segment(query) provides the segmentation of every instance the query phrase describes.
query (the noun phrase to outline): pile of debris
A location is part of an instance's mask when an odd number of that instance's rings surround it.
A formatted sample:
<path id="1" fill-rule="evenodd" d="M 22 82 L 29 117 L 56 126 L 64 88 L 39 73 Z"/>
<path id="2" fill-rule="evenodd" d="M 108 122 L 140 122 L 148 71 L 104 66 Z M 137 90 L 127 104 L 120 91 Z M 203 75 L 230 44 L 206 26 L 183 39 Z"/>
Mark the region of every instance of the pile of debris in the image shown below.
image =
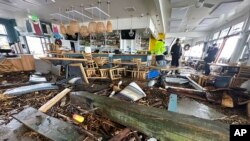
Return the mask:
<path id="1" fill-rule="evenodd" d="M 190 139 L 197 138 L 201 140 L 211 140 L 206 137 L 213 135 L 213 139 L 228 140 L 228 126 L 220 122 L 216 122 L 209 120 L 202 119 L 191 116 L 178 114 L 166 111 L 168 110 L 176 112 L 177 98 L 176 93 L 181 97 L 187 97 L 205 101 L 206 97 L 204 91 L 198 86 L 194 84 L 190 84 L 188 79 L 170 78 L 166 78 L 163 84 L 165 87 L 161 89 L 157 87 L 148 87 L 146 83 L 138 81 L 134 82 L 130 79 L 123 79 L 123 81 L 108 83 L 101 81 L 83 85 L 76 84 L 70 85 L 54 85 L 54 83 L 47 83 L 52 81 L 52 75 L 44 76 L 37 74 L 23 74 L 20 76 L 14 76 L 19 79 L 8 79 L 12 76 L 3 76 L 0 78 L 1 82 L 8 80 L 9 85 L 3 84 L 0 87 L 5 88 L 0 92 L 6 95 L 0 94 L 0 123 L 2 127 L 6 127 L 11 123 L 16 120 L 26 128 L 30 128 L 21 136 L 29 136 L 41 140 L 60 140 L 64 139 L 69 140 L 104 140 L 117 141 L 121 140 L 136 141 L 148 140 L 149 141 L 162 140 L 182 138 L 183 139 L 189 138 Z M 238 121 L 231 121 L 226 118 L 221 118 L 216 120 L 231 124 L 232 122 L 236 123 Z M 24 85 L 16 89 L 17 85 L 11 85 L 12 82 Z M 179 82 L 184 88 L 177 87 Z M 170 83 L 178 83 L 171 87 Z M 50 84 L 50 86 L 43 87 L 45 84 Z M 199 87 L 196 89 L 191 89 L 191 87 Z M 246 123 L 240 121 L 236 124 Z M 7 135 L 3 139 L 9 139 Z M 197 133 L 197 136 L 192 136 Z M 214 132 L 207 132 L 208 130 Z"/>

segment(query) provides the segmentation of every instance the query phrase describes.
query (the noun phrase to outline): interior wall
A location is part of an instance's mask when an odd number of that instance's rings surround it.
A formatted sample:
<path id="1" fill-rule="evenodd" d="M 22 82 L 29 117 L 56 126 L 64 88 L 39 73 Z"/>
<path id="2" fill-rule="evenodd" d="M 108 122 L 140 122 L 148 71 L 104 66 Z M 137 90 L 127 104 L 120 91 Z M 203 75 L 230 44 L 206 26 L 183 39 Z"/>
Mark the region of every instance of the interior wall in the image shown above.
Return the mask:
<path id="1" fill-rule="evenodd" d="M 18 34 L 14 28 L 16 26 L 16 22 L 15 19 L 6 19 L 0 18 L 0 24 L 1 24 L 5 25 L 6 29 L 6 30 L 8 34 L 9 43 L 13 43 L 19 41 L 19 39 Z"/>

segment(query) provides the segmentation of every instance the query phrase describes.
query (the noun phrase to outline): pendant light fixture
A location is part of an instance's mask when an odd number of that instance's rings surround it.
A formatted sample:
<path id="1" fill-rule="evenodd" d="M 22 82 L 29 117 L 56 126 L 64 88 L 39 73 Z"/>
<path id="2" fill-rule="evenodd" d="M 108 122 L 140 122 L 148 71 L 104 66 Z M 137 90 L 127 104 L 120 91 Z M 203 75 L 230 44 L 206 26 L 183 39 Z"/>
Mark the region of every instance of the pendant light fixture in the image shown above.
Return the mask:
<path id="1" fill-rule="evenodd" d="M 129 36 L 132 37 L 134 36 L 134 33 L 132 29 L 133 29 L 132 21 L 133 17 L 132 12 L 131 10 L 131 28 L 129 32 Z M 130 0 L 131 8 L 132 6 L 132 0 Z"/>
<path id="2" fill-rule="evenodd" d="M 129 36 L 132 37 L 134 36 L 134 31 L 131 29 L 133 29 L 132 25 L 133 27 L 132 23 L 133 15 L 131 15 L 131 28 L 129 32 Z"/>
<path id="3" fill-rule="evenodd" d="M 66 34 L 66 30 L 65 26 L 62 21 L 61 12 L 61 8 L 59 8 L 60 18 L 61 23 L 60 24 L 60 30 L 61 34 L 65 35 Z"/>
<path id="4" fill-rule="evenodd" d="M 109 16 L 109 20 L 107 22 L 107 32 L 111 33 L 112 31 L 113 33 L 113 29 L 112 22 L 110 20 L 110 18 Z M 107 1 L 108 9 L 108 15 L 110 16 L 110 6 L 111 2 L 109 1 Z"/>
<path id="5" fill-rule="evenodd" d="M 80 27 L 79 23 L 75 18 L 74 12 L 73 14 L 73 20 L 71 20 L 69 25 L 70 27 L 70 29 L 73 34 L 74 36 L 76 32 L 77 33 L 78 33 L 80 29 Z M 73 10 L 74 7 L 72 5 L 71 9 L 73 12 L 74 8 Z"/>
<path id="6" fill-rule="evenodd" d="M 150 33 L 148 27 L 149 29 L 148 25 L 147 25 L 143 33 L 144 36 L 148 36 Z M 147 22 L 149 22 L 149 13 L 147 13 Z"/>
<path id="7" fill-rule="evenodd" d="M 89 22 L 88 27 L 88 31 L 91 35 L 92 34 L 96 33 L 96 22 L 94 21 L 93 12 L 93 7 L 92 10 L 92 20 L 93 21 Z M 92 8 L 92 5 L 91 6 Z"/>
<path id="8" fill-rule="evenodd" d="M 98 33 L 104 33 L 105 31 L 105 26 L 103 22 L 101 20 L 101 13 L 99 10 L 99 16 L 100 20 L 97 24 L 97 30 L 96 28 L 97 32 Z M 99 9 L 101 9 L 101 0 L 98 0 Z"/>
<path id="9" fill-rule="evenodd" d="M 73 35 L 72 31 L 71 30 L 69 25 L 70 23 L 70 16 L 68 12 L 68 20 L 69 18 L 68 24 L 66 29 L 66 33 L 69 35 Z M 70 10 L 67 8 L 66 11 L 67 12 Z"/>
<path id="10" fill-rule="evenodd" d="M 120 35 L 120 33 L 118 29 L 119 29 L 119 20 L 118 22 L 119 17 L 117 17 L 117 24 L 116 29 L 117 29 L 115 34 L 118 36 Z"/>
<path id="11" fill-rule="evenodd" d="M 88 31 L 87 26 L 83 25 L 84 21 L 84 15 L 83 17 L 84 13 L 83 15 L 84 7 L 83 5 L 79 6 L 82 8 L 82 25 L 80 29 L 80 33 L 82 37 L 83 36 L 84 37 L 89 35 Z"/>

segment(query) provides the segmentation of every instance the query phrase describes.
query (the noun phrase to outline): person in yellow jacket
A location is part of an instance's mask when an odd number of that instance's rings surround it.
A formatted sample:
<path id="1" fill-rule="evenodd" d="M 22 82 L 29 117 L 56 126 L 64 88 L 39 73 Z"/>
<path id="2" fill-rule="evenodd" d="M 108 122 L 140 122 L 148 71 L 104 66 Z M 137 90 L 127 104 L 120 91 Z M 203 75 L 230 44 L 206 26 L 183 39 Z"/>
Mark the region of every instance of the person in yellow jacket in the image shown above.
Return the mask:
<path id="1" fill-rule="evenodd" d="M 157 63 L 159 66 L 166 66 L 166 62 L 164 54 L 165 56 L 166 52 L 166 49 L 164 45 L 164 43 L 161 39 L 157 41 L 154 48 L 151 50 L 151 54 L 155 54 L 156 56 L 155 55 Z"/>

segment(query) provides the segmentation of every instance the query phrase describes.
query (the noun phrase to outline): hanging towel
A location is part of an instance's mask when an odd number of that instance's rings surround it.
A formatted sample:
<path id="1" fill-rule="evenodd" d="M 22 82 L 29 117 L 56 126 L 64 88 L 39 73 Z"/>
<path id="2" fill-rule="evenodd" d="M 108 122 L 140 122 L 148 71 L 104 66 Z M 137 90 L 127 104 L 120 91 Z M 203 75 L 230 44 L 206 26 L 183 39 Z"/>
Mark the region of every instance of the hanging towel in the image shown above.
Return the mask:
<path id="1" fill-rule="evenodd" d="M 33 22 L 33 25 L 36 35 L 42 35 L 41 29 L 38 21 L 38 23 Z"/>
<path id="2" fill-rule="evenodd" d="M 58 27 L 55 25 L 53 25 L 53 32 L 55 33 L 59 33 Z"/>
<path id="3" fill-rule="evenodd" d="M 27 31 L 30 32 L 28 33 L 33 32 L 32 26 L 29 20 L 26 20 L 26 25 Z"/>

